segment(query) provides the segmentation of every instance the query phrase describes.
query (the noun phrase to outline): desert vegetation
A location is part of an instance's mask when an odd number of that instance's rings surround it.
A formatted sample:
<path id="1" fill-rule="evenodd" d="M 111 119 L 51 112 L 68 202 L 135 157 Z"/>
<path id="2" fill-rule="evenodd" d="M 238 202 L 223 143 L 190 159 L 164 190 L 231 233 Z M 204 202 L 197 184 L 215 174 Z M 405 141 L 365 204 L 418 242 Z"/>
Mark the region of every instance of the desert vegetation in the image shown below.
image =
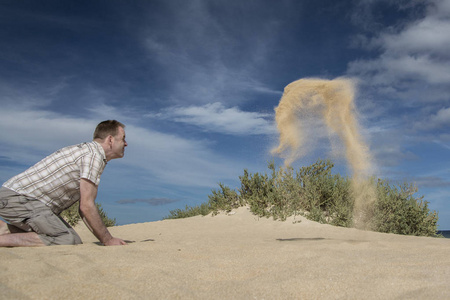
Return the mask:
<path id="1" fill-rule="evenodd" d="M 68 209 L 64 211 L 61 213 L 61 217 L 68 223 L 72 226 L 76 225 L 81 219 L 80 215 L 79 214 L 79 203 L 77 202 Z M 107 227 L 111 227 L 116 225 L 116 220 L 114 219 L 109 218 L 99 203 L 95 203 L 99 211 L 101 217 L 104 223 Z"/>
<path id="2" fill-rule="evenodd" d="M 230 211 L 235 208 L 248 205 L 253 214 L 262 217 L 271 217 L 275 220 L 284 220 L 288 217 L 295 215 L 302 215 L 311 220 L 336 226 L 351 227 L 355 226 L 354 213 L 354 198 L 351 186 L 351 178 L 332 173 L 333 163 L 329 160 L 319 160 L 310 166 L 302 167 L 296 171 L 290 167 L 276 167 L 273 161 L 268 164 L 269 174 L 251 173 L 245 169 L 243 175 L 239 177 L 241 185 L 236 191 L 220 183 L 218 189 L 213 189 L 212 194 L 208 195 L 208 201 L 197 206 L 187 206 L 183 209 L 172 210 L 166 219 L 184 218 L 199 215 L 217 214 L 223 211 Z M 404 183 L 399 185 L 393 184 L 386 180 L 370 178 L 369 182 L 374 188 L 376 192 L 376 201 L 366 205 L 363 211 L 364 229 L 381 232 L 421 236 L 436 236 L 438 214 L 428 208 L 428 202 L 421 197 L 414 196 L 418 191 L 417 187 L 413 184 Z"/>

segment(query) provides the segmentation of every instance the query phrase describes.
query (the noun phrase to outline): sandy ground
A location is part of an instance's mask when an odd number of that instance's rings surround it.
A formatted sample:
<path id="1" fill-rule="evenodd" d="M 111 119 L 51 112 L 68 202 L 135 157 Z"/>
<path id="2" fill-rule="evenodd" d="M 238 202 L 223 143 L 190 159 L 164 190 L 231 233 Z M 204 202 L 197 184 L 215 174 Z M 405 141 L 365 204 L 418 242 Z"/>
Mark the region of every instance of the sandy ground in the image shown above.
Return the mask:
<path id="1" fill-rule="evenodd" d="M 250 213 L 247 208 L 241 208 L 228 215 L 223 213 L 214 217 L 210 216 L 127 225 L 110 228 L 113 235 L 133 242 L 126 246 L 102 247 L 84 225 L 75 228 L 83 239 L 84 245 L 32 248 L 0 248 L 0 299 L 450 299 L 450 239 L 403 236 L 362 231 L 319 224 L 299 217 L 291 218 L 284 222 L 258 218 Z"/>

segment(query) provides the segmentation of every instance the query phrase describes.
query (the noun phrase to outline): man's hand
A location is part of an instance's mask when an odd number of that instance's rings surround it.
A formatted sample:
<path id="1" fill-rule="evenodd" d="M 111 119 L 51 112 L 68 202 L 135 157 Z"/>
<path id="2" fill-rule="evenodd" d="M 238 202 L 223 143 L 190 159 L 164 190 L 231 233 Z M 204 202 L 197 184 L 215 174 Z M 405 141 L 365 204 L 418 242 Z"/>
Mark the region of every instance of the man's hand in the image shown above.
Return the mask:
<path id="1" fill-rule="evenodd" d="M 112 236 L 103 222 L 100 215 L 98 210 L 95 204 L 95 199 L 97 195 L 97 186 L 90 181 L 86 179 L 82 178 L 80 181 L 80 207 L 79 211 L 82 218 L 86 225 L 91 231 L 99 240 L 102 243 L 106 246 L 117 245 L 126 245 L 126 242 L 120 239 L 116 238 Z"/>
<path id="2" fill-rule="evenodd" d="M 104 243 L 105 246 L 114 246 L 123 245 L 127 245 L 127 243 L 121 239 L 117 238 L 114 238 L 113 236 L 113 238 L 109 240 Z"/>

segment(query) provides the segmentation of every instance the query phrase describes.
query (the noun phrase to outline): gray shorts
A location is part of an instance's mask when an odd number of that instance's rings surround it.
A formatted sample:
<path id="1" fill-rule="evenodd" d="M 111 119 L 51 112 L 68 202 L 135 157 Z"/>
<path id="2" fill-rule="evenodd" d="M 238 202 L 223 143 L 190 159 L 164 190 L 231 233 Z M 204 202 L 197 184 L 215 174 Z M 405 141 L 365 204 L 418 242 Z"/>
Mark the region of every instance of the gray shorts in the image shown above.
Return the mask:
<path id="1" fill-rule="evenodd" d="M 4 187 L 0 187 L 0 217 L 10 224 L 26 232 L 32 231 L 37 233 L 42 242 L 47 245 L 73 245 L 82 243 L 81 239 L 72 227 L 60 217 L 52 212 L 50 208 L 43 203 L 36 199 L 26 197 Z"/>

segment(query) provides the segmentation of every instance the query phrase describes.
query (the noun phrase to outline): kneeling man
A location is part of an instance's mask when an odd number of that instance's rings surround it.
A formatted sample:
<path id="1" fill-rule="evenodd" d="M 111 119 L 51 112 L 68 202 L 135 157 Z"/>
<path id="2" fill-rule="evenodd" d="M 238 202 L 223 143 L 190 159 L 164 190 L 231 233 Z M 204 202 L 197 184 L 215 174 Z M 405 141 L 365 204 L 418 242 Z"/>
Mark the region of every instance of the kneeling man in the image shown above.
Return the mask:
<path id="1" fill-rule="evenodd" d="M 126 245 L 126 241 L 112 236 L 103 222 L 95 203 L 100 177 L 108 161 L 112 159 L 124 157 L 124 150 L 127 145 L 125 138 L 124 125 L 116 120 L 110 120 L 99 123 L 95 130 L 93 141 L 63 148 L 53 153 L 25 171 L 4 183 L 0 190 L 0 217 L 7 222 L 0 221 L 0 247 L 59 245 L 73 245 L 82 243 L 81 239 L 71 226 L 60 217 L 60 213 L 78 201 L 80 214 L 86 225 L 103 245 Z"/>

